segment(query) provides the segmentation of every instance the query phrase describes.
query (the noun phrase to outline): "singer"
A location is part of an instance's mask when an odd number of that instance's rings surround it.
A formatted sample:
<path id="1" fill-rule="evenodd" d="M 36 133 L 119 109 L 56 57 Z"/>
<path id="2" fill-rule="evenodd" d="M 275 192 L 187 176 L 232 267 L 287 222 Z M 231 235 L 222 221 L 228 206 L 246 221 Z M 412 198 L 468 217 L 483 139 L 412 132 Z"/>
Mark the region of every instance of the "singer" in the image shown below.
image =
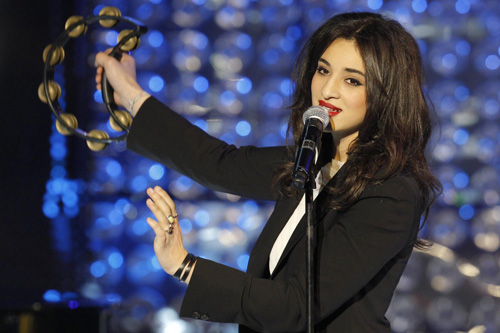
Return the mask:
<path id="1" fill-rule="evenodd" d="M 210 136 L 144 91 L 136 82 L 134 59 L 125 53 L 120 62 L 104 53 L 96 54 L 97 88 L 101 90 L 101 74 L 104 67 L 118 104 L 128 108 L 135 118 L 127 141 L 128 149 L 188 176 L 209 188 L 252 198 L 276 201 L 275 208 L 252 250 L 247 273 L 186 253 L 174 203 L 162 187 L 149 188 L 147 205 L 155 216 L 147 221 L 155 233 L 154 250 L 165 272 L 188 284 L 180 315 L 210 321 L 239 323 L 241 332 L 303 332 L 306 328 L 305 226 L 303 192 L 290 186 L 304 125 L 302 115 L 312 106 L 321 106 L 328 114 L 327 125 L 321 136 L 319 152 L 311 169 L 316 185 L 314 192 L 315 228 L 317 243 L 315 250 L 314 322 L 316 332 L 391 332 L 390 325 L 385 315 L 393 294 L 414 247 L 424 248 L 428 245 L 417 237 L 422 214 L 426 218 L 430 204 L 442 189 L 439 181 L 432 175 L 424 152 L 431 132 L 430 112 L 424 96 L 420 53 L 416 41 L 398 22 L 373 13 L 346 13 L 332 17 L 314 32 L 300 53 L 292 75 L 295 85 L 289 124 L 293 132 L 294 146 L 265 148 L 232 146 Z"/>

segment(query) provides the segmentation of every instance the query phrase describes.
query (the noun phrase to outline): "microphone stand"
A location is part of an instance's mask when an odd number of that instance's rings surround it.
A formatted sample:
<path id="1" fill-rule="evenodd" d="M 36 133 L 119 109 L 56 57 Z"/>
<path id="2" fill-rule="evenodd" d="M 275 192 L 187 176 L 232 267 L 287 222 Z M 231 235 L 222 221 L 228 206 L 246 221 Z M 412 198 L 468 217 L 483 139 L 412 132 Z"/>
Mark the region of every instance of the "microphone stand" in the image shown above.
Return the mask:
<path id="1" fill-rule="evenodd" d="M 312 106 L 303 114 L 304 130 L 299 140 L 300 146 L 297 154 L 291 181 L 291 186 L 298 190 L 305 189 L 306 219 L 306 306 L 307 333 L 314 333 L 314 315 L 313 311 L 314 297 L 314 258 L 315 238 L 313 226 L 314 217 L 313 204 L 313 191 L 316 187 L 316 183 L 313 171 L 316 162 L 315 155 L 320 151 L 322 131 L 328 122 L 328 114 L 324 108 L 320 106 Z"/>
<path id="2" fill-rule="evenodd" d="M 314 333 L 314 315 L 313 311 L 314 297 L 314 259 L 315 237 L 313 222 L 314 221 L 313 196 L 313 191 L 316 187 L 314 176 L 311 171 L 309 178 L 304 187 L 305 191 L 306 217 L 306 270 L 306 307 L 307 329 L 307 333 Z"/>

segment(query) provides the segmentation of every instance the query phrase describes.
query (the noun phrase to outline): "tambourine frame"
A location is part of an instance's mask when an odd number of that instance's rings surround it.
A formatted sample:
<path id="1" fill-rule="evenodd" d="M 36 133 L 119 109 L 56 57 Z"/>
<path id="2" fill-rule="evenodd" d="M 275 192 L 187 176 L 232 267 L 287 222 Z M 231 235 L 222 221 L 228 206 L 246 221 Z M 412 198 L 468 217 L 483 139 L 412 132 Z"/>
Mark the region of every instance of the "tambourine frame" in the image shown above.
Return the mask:
<path id="1" fill-rule="evenodd" d="M 124 22 L 136 27 L 131 33 L 123 37 L 111 50 L 110 55 L 120 60 L 123 51 L 120 49 L 129 39 L 145 34 L 148 29 L 144 24 L 134 19 L 129 17 L 105 15 L 99 15 L 97 16 L 91 16 L 82 19 L 72 24 L 59 35 L 52 45 L 47 54 L 44 69 L 43 79 L 44 91 L 47 102 L 52 112 L 59 122 L 69 133 L 89 141 L 108 144 L 114 142 L 124 141 L 128 134 L 129 129 L 116 117 L 115 113 L 118 109 L 113 97 L 113 90 L 106 78 L 104 70 L 102 76 L 102 94 L 104 103 L 110 115 L 119 127 L 127 133 L 116 137 L 108 138 L 96 138 L 88 135 L 88 133 L 78 128 L 74 128 L 68 125 L 64 119 L 60 115 L 65 113 L 55 98 L 53 102 L 50 97 L 49 88 L 49 82 L 54 80 L 55 65 L 51 65 L 50 60 L 56 48 L 63 47 L 72 37 L 68 36 L 74 29 L 83 24 L 89 25 L 99 20 L 114 20 L 118 22 Z"/>

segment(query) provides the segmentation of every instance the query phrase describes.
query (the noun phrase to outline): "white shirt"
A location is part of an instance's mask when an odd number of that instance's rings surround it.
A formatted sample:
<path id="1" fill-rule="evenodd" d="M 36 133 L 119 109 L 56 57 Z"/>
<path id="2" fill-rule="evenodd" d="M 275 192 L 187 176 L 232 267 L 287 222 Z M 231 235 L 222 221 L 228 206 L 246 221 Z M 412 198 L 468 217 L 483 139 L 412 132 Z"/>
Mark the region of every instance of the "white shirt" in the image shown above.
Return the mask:
<path id="1" fill-rule="evenodd" d="M 305 195 L 304 195 L 295 210 L 277 238 L 270 253 L 269 268 L 271 274 L 272 274 L 288 242 L 295 229 L 305 213 Z M 313 189 L 313 199 L 314 201 L 324 187 L 338 171 L 343 166 L 344 162 L 333 160 L 323 167 L 318 174 L 316 178 L 316 189 Z"/>

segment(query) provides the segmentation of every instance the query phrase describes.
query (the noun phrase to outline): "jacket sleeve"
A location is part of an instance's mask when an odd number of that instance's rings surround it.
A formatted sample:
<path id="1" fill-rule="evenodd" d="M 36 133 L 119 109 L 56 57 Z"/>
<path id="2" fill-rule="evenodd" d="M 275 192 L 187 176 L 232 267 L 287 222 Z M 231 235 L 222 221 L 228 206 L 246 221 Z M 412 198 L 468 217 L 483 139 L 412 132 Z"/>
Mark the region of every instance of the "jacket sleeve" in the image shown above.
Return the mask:
<path id="1" fill-rule="evenodd" d="M 211 136 L 176 113 L 151 96 L 142 106 L 134 120 L 127 139 L 127 148 L 141 155 L 189 177 L 210 189 L 263 200 L 276 200 L 272 187 L 273 172 L 282 160 L 286 151 L 286 147 L 279 147 L 259 148 L 252 146 L 237 148 Z"/>
<path id="2" fill-rule="evenodd" d="M 412 246 L 412 238 L 416 232 L 419 216 L 415 216 L 418 200 L 403 180 L 388 180 L 395 186 L 381 185 L 379 189 L 366 194 L 333 224 L 326 215 L 323 223 L 332 225 L 318 245 L 319 255 L 316 259 L 318 266 L 316 270 L 317 280 L 315 305 L 320 307 L 317 322 L 331 315 L 365 287 L 384 267 L 388 262 L 402 251 Z M 293 264 L 299 268 L 291 272 L 287 278 L 282 280 L 275 280 L 256 278 L 232 268 L 204 259 L 199 259 L 186 292 L 181 311 L 181 316 L 198 318 L 218 322 L 232 322 L 244 325 L 258 331 L 273 332 L 299 332 L 306 330 L 306 318 L 305 265 Z M 297 247 L 305 245 L 298 243 Z"/>

